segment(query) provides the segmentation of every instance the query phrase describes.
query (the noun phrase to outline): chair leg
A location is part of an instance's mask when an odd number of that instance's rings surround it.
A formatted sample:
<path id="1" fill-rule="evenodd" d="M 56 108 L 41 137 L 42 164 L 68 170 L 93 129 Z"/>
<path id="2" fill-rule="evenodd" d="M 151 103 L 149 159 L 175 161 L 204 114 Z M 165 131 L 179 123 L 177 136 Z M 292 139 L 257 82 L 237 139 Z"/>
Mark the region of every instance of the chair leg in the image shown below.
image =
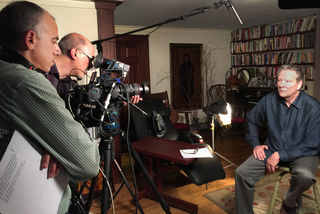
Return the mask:
<path id="1" fill-rule="evenodd" d="M 280 184 L 280 182 L 283 176 L 289 172 L 284 171 L 282 172 L 278 175 L 278 179 L 276 183 L 274 191 L 269 205 L 268 214 L 272 214 L 273 212 L 276 200 L 280 200 L 282 199 L 278 198 L 278 192 Z"/>
<path id="2" fill-rule="evenodd" d="M 314 197 L 310 197 L 309 195 L 303 194 L 302 196 L 314 201 L 316 204 L 317 205 L 312 207 L 312 208 L 305 210 L 304 210 L 302 202 L 302 197 L 299 197 L 298 200 L 298 214 L 304 214 L 304 212 L 306 212 L 310 210 L 315 211 L 313 210 L 317 209 L 319 214 L 320 214 L 320 200 L 319 191 L 315 182 L 312 186 L 313 186 Z"/>
<path id="3" fill-rule="evenodd" d="M 274 207 L 276 200 L 278 192 L 279 186 L 282 176 L 280 174 L 278 177 L 278 180 L 275 186 L 275 187 L 270 203 L 269 207 L 268 214 L 272 214 L 273 212 Z"/>
<path id="4" fill-rule="evenodd" d="M 302 199 L 300 196 L 298 199 L 298 214 L 303 214 L 304 213 L 303 210 Z"/>
<path id="5" fill-rule="evenodd" d="M 313 189 L 315 200 L 317 205 L 318 213 L 320 214 L 320 198 L 319 191 L 317 187 L 316 183 L 313 184 Z"/>
<path id="6" fill-rule="evenodd" d="M 278 176 L 278 180 L 275 185 L 275 188 L 273 193 L 272 198 L 269 205 L 268 214 L 272 214 L 274 209 L 275 202 L 278 200 L 281 201 L 281 199 L 277 196 L 280 184 L 280 182 L 282 178 L 285 174 L 290 173 L 289 170 L 290 169 L 281 169 L 286 171 L 282 171 Z M 314 198 L 309 196 L 305 194 L 301 195 L 315 201 L 316 202 L 316 206 L 314 208 L 314 205 L 312 209 L 313 211 L 316 207 L 317 209 L 319 214 L 320 214 L 320 195 L 316 182 L 311 186 L 313 186 Z M 302 201 L 302 197 L 299 197 L 297 202 L 298 206 L 297 214 L 303 214 L 304 212 Z"/>

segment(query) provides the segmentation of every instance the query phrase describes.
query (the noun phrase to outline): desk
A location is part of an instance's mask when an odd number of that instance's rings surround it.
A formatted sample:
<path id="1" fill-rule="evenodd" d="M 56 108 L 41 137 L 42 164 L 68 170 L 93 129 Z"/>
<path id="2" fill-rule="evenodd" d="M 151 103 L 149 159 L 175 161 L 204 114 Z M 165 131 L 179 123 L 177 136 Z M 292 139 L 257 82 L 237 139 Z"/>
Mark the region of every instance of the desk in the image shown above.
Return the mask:
<path id="1" fill-rule="evenodd" d="M 170 196 L 163 194 L 162 183 L 161 177 L 165 173 L 169 172 L 169 170 L 164 170 L 163 168 L 167 168 L 172 166 L 161 166 L 162 160 L 167 160 L 176 163 L 180 164 L 187 165 L 195 159 L 184 159 L 180 153 L 180 149 L 190 149 L 197 148 L 198 146 L 182 142 L 169 140 L 150 136 L 147 137 L 132 143 L 133 148 L 139 153 L 143 154 L 147 158 L 146 167 L 148 170 L 151 177 L 157 186 L 159 191 L 166 201 L 171 205 L 185 211 L 192 213 L 198 213 L 198 205 Z M 152 190 L 149 185 L 145 185 L 144 190 L 138 193 L 138 199 L 145 197 L 156 199 Z M 172 169 L 170 169 L 170 172 L 176 170 L 180 168 L 175 164 Z M 156 165 L 154 168 L 154 164 Z M 156 172 L 153 171 L 156 170 Z"/>

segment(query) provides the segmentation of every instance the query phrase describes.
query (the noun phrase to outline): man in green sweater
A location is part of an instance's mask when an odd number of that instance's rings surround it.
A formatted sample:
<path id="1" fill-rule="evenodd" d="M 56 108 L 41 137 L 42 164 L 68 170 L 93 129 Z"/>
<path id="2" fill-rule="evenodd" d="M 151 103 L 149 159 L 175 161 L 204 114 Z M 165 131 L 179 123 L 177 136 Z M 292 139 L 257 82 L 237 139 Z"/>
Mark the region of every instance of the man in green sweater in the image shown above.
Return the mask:
<path id="1" fill-rule="evenodd" d="M 66 171 L 71 181 L 77 181 L 89 179 L 97 175 L 99 170 L 100 158 L 96 142 L 90 138 L 81 125 L 75 121 L 70 113 L 65 107 L 64 101 L 60 98 L 55 89 L 43 74 L 37 72 L 35 68 L 47 72 L 54 63 L 54 58 L 60 54 L 60 50 L 57 43 L 58 39 L 58 30 L 54 18 L 45 10 L 33 3 L 25 1 L 9 3 L 0 13 L 0 24 L 1 28 L 0 41 L 0 133 L 0 160 L 5 152 L 10 141 L 12 134 L 16 130 L 29 139 L 52 157 L 54 157 Z M 60 202 L 58 213 L 67 213 L 70 201 L 70 189 L 66 189 L 65 193 Z"/>

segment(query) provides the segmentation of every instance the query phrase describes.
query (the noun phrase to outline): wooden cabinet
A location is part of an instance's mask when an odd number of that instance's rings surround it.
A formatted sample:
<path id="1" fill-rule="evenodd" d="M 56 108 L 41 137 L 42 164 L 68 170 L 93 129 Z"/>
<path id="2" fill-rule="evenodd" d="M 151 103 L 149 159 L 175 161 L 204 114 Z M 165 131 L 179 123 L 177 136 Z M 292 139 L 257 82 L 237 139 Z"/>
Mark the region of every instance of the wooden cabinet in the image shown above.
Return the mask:
<path id="1" fill-rule="evenodd" d="M 236 30 L 231 33 L 231 43 L 230 45 L 232 73 L 235 74 L 242 69 L 247 69 L 250 74 L 250 78 L 249 87 L 269 87 L 274 88 L 275 78 L 278 71 L 278 67 L 283 64 L 292 64 L 301 66 L 305 73 L 306 81 L 314 81 L 315 64 L 316 22 L 316 15 L 311 16 L 288 20 L 284 22 Z"/>

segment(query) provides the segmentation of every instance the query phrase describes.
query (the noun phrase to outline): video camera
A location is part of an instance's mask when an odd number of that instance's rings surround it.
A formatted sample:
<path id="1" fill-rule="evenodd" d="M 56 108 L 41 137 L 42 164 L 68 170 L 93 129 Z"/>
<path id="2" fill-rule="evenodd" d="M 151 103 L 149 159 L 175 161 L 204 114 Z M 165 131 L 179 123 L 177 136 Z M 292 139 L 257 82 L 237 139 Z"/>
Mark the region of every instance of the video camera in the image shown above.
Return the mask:
<path id="1" fill-rule="evenodd" d="M 69 107 L 76 120 L 82 123 L 86 127 L 100 127 L 104 130 L 111 131 L 115 130 L 119 128 L 118 119 L 119 110 L 123 105 L 123 101 L 129 102 L 130 98 L 135 95 L 143 96 L 149 92 L 148 82 L 128 84 L 121 83 L 121 79 L 124 79 L 129 70 L 130 66 L 114 60 L 108 60 L 98 56 L 94 62 L 94 67 L 100 69 L 100 74 L 97 78 L 97 72 L 94 72 L 91 77 L 88 85 L 77 85 L 69 91 Z"/>

